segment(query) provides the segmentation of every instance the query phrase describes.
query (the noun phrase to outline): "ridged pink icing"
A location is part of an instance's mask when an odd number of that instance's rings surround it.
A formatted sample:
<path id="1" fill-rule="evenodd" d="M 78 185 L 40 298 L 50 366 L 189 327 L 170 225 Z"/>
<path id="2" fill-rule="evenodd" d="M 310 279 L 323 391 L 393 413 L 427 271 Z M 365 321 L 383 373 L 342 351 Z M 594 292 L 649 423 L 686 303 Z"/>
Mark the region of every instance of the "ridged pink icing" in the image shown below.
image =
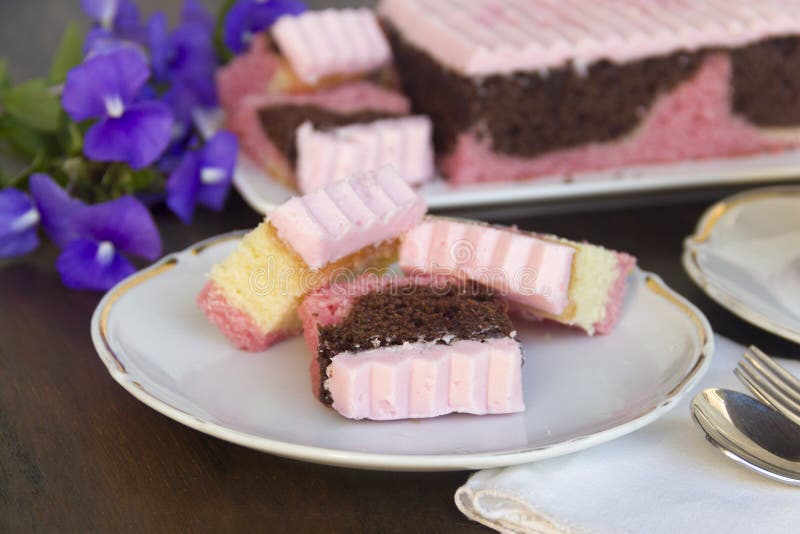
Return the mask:
<path id="1" fill-rule="evenodd" d="M 400 265 L 405 273 L 411 275 L 426 273 L 445 274 L 450 273 L 476 280 L 492 288 L 501 296 L 515 302 L 557 315 L 562 313 L 569 302 L 568 292 L 572 269 L 573 247 L 538 238 L 530 235 L 496 228 L 484 225 L 467 223 L 446 219 L 429 219 L 415 227 L 404 236 L 400 251 Z"/>
<path id="2" fill-rule="evenodd" d="M 471 183 L 530 178 L 644 164 L 740 155 L 781 150 L 790 147 L 790 143 L 771 139 L 743 119 L 732 114 L 730 107 L 730 83 L 731 63 L 727 56 L 718 53 L 707 58 L 696 75 L 657 101 L 637 129 L 629 136 L 619 141 L 587 144 L 579 147 L 555 151 L 532 158 L 513 157 L 493 152 L 484 136 L 481 140 L 473 133 L 461 134 L 454 150 L 440 161 L 443 172 L 455 183 Z"/>
<path id="3" fill-rule="evenodd" d="M 290 105 L 310 105 L 343 113 L 349 113 L 364 110 L 374 110 L 400 114 L 408 113 L 410 105 L 406 97 L 399 93 L 381 87 L 369 82 L 360 81 L 341 85 L 330 89 L 306 93 L 272 93 L 248 94 L 237 105 L 228 107 L 227 123 L 229 128 L 238 134 L 243 149 L 258 162 L 265 166 L 272 164 L 289 172 L 291 168 L 290 164 L 264 133 L 258 113 L 260 109 L 273 106 Z"/>
<path id="4" fill-rule="evenodd" d="M 227 299 L 223 291 L 212 281 L 208 281 L 197 297 L 197 305 L 204 313 L 210 322 L 218 327 L 225 336 L 238 348 L 252 352 L 261 351 L 278 342 L 289 337 L 299 334 L 299 332 L 282 330 L 265 331 L 258 327 L 253 318 L 246 312 L 232 305 Z"/>
<path id="5" fill-rule="evenodd" d="M 495 0 L 382 0 L 378 10 L 407 40 L 426 51 L 442 63 L 465 75 L 477 76 L 561 67 L 570 61 L 580 70 L 597 61 L 604 60 L 620 63 L 682 50 L 739 46 L 770 37 L 800 33 L 800 0 L 559 0 L 555 1 Z"/>
<path id="6" fill-rule="evenodd" d="M 382 66 L 389 62 L 391 57 L 390 48 L 373 12 L 365 7 L 357 9 L 327 9 L 319 11 L 308 11 L 299 15 L 289 15 L 281 17 L 273 26 L 271 32 L 282 53 L 300 79 L 312 85 L 326 76 L 337 74 L 353 74 L 368 71 Z"/>
<path id="7" fill-rule="evenodd" d="M 270 213 L 269 221 L 276 228 L 279 238 L 296 251 L 310 268 L 320 268 L 331 262 L 355 252 L 364 247 L 397 237 L 418 223 L 422 218 L 427 208 L 423 199 L 389 166 L 375 171 L 369 171 L 317 190 L 300 197 L 293 197 Z"/>
<path id="8" fill-rule="evenodd" d="M 429 118 L 422 116 L 411 116 L 394 119 L 386 119 L 364 124 L 354 124 L 334 129 L 316 130 L 310 122 L 304 123 L 297 131 L 297 155 L 296 172 L 298 187 L 304 193 L 341 180 L 356 173 L 389 165 L 395 168 L 409 184 L 416 185 L 429 181 L 434 175 L 434 159 L 431 138 L 432 125 Z"/>
<path id="9" fill-rule="evenodd" d="M 497 338 L 484 341 L 458 340 L 449 345 L 430 343 L 416 343 L 373 349 L 357 353 L 344 352 L 334 356 L 327 370 L 326 386 L 333 400 L 333 408 L 347 418 L 385 420 L 430 417 L 456 412 L 482 415 L 524 411 L 521 374 L 522 355 L 519 343 L 510 338 Z"/>

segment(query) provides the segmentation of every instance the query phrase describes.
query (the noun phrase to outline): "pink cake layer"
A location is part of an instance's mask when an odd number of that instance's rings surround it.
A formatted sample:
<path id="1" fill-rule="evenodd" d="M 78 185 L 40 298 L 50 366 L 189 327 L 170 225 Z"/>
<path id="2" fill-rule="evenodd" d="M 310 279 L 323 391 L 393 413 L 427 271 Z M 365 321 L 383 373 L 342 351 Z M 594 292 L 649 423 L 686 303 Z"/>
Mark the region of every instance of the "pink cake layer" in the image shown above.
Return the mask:
<path id="1" fill-rule="evenodd" d="M 357 419 L 391 420 L 395 419 L 433 417 L 455 412 L 483 415 L 524 411 L 521 373 L 522 355 L 519 343 L 510 338 L 497 338 L 484 341 L 458 340 L 449 345 L 430 343 L 414 343 L 373 349 L 357 353 L 344 352 L 334 356 L 328 368 L 326 386 L 333 400 L 333 408 L 345 417 Z"/>
<path id="2" fill-rule="evenodd" d="M 494 289 L 496 293 L 511 301 L 555 315 L 562 314 L 569 302 L 569 288 L 572 272 L 574 248 L 564 244 L 538 238 L 532 235 L 480 224 L 467 223 L 449 219 L 435 219 L 431 218 L 416 226 L 404 236 L 400 251 L 400 266 L 406 274 L 437 273 L 454 273 L 479 282 Z"/>
<path id="3" fill-rule="evenodd" d="M 291 164 L 264 133 L 258 113 L 264 107 L 287 105 L 309 105 L 342 113 L 353 113 L 364 110 L 373 110 L 399 114 L 408 113 L 410 106 L 408 100 L 402 95 L 369 82 L 359 81 L 338 86 L 334 88 L 307 93 L 266 93 L 249 94 L 236 104 L 226 108 L 229 112 L 227 119 L 228 127 L 237 134 L 244 151 L 257 162 L 266 167 L 274 166 L 284 170 L 285 174 L 291 174 Z"/>
<path id="4" fill-rule="evenodd" d="M 224 294 L 213 281 L 208 281 L 197 297 L 197 306 L 203 311 L 210 322 L 218 327 L 221 331 L 238 349 L 254 352 L 261 351 L 282 340 L 301 333 L 297 331 L 265 331 L 259 328 L 253 318 L 246 312 L 232 305 L 226 298 Z"/>
<path id="5" fill-rule="evenodd" d="M 600 334 L 605 334 L 611 332 L 621 316 L 626 288 L 626 281 L 628 276 L 636 265 L 636 258 L 624 253 L 617 253 L 617 276 L 608 294 L 608 301 L 606 305 L 605 315 L 602 321 L 595 323 L 594 327 L 596 332 Z"/>
<path id="6" fill-rule="evenodd" d="M 300 191 L 305 193 L 343 179 L 355 173 L 388 165 L 393 166 L 410 185 L 419 185 L 432 179 L 434 175 L 434 157 L 431 137 L 433 125 L 427 116 L 404 116 L 330 129 L 318 130 L 308 121 L 298 128 L 296 135 L 297 156 L 296 169 L 297 184 Z"/>
<path id="7" fill-rule="evenodd" d="M 279 238 L 296 252 L 310 268 L 317 269 L 368 246 L 398 237 L 421 221 L 427 209 L 425 202 L 392 168 L 387 167 L 363 173 L 314 191 L 300 197 L 293 197 L 270 213 L 269 221 L 276 230 Z"/>
<path id="8" fill-rule="evenodd" d="M 479 140 L 473 132 L 460 135 L 453 151 L 440 160 L 441 168 L 452 181 L 458 183 L 471 183 L 529 178 L 635 165 L 731 156 L 782 150 L 793 145 L 772 139 L 731 112 L 731 91 L 729 83 L 731 75 L 731 63 L 727 55 L 717 54 L 708 57 L 697 74 L 657 101 L 637 130 L 624 139 L 615 142 L 597 143 L 552 152 L 532 158 L 515 157 L 492 152 L 489 139 Z"/>
<path id="9" fill-rule="evenodd" d="M 266 92 L 273 78 L 280 68 L 280 61 L 277 55 L 268 49 L 265 35 L 255 35 L 247 53 L 235 57 L 226 65 L 217 70 L 216 79 L 219 103 L 229 116 L 234 113 L 246 96 Z"/>
<path id="10" fill-rule="evenodd" d="M 272 27 L 271 33 L 281 52 L 299 78 L 310 85 L 325 77 L 333 75 L 351 75 L 379 68 L 391 61 L 391 52 L 387 41 L 372 10 L 365 8 L 357 9 L 328 9 L 317 11 L 308 11 L 298 15 L 289 15 L 281 17 Z"/>
<path id="11" fill-rule="evenodd" d="M 678 51 L 736 47 L 767 38 L 800 33 L 800 2 L 793 0 L 564 0 L 550 1 L 504 0 L 381 0 L 378 10 L 409 41 L 455 71 L 468 76 L 482 76 L 560 67 L 570 62 L 580 69 L 601 60 L 622 63 L 653 56 L 663 56 Z"/>

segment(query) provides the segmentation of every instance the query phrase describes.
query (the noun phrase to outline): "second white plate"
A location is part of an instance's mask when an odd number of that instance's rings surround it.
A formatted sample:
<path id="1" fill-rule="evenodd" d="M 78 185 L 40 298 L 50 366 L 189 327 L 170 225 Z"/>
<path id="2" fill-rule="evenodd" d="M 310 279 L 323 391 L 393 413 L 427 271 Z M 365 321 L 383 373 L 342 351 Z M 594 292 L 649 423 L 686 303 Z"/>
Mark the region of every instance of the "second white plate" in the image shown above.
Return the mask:
<path id="1" fill-rule="evenodd" d="M 532 213 L 538 208 L 551 209 L 555 202 L 567 205 L 598 198 L 628 197 L 666 191 L 674 191 L 704 187 L 720 187 L 744 184 L 796 180 L 800 172 L 800 150 L 777 154 L 633 167 L 615 170 L 580 173 L 570 176 L 547 177 L 526 181 L 454 186 L 439 178 L 420 189 L 431 210 L 483 208 L 508 204 L 525 203 Z M 252 208 L 261 213 L 266 214 L 291 196 L 294 192 L 271 178 L 246 155 L 242 154 L 234 178 L 234 185 Z"/>
<path id="2" fill-rule="evenodd" d="M 720 304 L 750 323 L 800 344 L 800 186 L 786 186 L 751 190 L 725 199 L 709 208 L 701 218 L 694 234 L 685 240 L 683 263 L 688 274 L 706 293 Z"/>

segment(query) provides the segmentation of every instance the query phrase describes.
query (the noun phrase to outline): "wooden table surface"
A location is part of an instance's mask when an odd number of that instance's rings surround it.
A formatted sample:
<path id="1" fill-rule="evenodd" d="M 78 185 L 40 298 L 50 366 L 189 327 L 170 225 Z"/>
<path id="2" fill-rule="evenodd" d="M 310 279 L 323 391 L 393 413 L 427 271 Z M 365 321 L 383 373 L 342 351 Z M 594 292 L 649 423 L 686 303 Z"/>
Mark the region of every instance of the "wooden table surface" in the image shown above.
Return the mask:
<path id="1" fill-rule="evenodd" d="M 239 530 L 300 531 L 438 532 L 483 530 L 460 515 L 453 502 L 453 492 L 468 477 L 466 472 L 417 474 L 372 472 L 320 466 L 279 458 L 224 442 L 178 424 L 140 403 L 114 382 L 94 351 L 89 334 L 89 321 L 100 295 L 68 291 L 62 286 L 53 266 L 58 251 L 50 244 L 28 257 L 0 263 L 0 532 L 37 531 L 201 531 Z M 521 227 L 595 242 L 636 254 L 642 267 L 659 273 L 667 283 L 703 309 L 716 331 L 743 343 L 757 343 L 768 351 L 785 355 L 800 354 L 796 346 L 753 328 L 710 301 L 685 275 L 679 261 L 682 243 L 711 199 L 680 205 L 618 209 L 576 214 L 519 217 L 513 221 Z M 234 193 L 223 215 L 202 211 L 192 227 L 185 226 L 161 209 L 155 213 L 167 251 L 177 250 L 209 236 L 255 225 L 260 219 Z M 55 28 L 76 11 L 61 0 L 14 2 L 20 13 L 11 13 L 9 1 L 0 6 L 0 43 L 10 43 L 9 33 L 21 39 L 27 27 L 14 21 L 29 17 L 32 5 L 53 7 L 44 11 Z M 36 47 L 1 49 L 13 61 L 28 57 L 35 63 L 48 55 Z M 29 64 L 15 67 L 16 73 L 29 73 Z M 45 67 L 31 68 L 37 74 Z"/>

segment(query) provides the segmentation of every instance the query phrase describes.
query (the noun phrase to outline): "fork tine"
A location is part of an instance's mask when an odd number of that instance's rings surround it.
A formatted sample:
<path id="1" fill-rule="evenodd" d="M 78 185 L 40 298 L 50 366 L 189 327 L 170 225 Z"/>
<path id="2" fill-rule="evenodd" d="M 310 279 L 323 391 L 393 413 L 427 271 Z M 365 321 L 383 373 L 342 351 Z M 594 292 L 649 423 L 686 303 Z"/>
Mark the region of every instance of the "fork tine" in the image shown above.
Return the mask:
<path id="1" fill-rule="evenodd" d="M 792 391 L 797 397 L 800 403 L 800 380 L 793 375 L 758 348 L 758 347 L 751 345 L 744 354 L 753 363 L 757 362 L 770 370 L 773 376 L 780 377 L 772 380 L 777 383 L 781 383 L 786 385 L 786 389 Z"/>
<path id="2" fill-rule="evenodd" d="M 754 368 L 746 362 L 741 361 L 738 368 L 734 372 L 739 379 L 752 391 L 758 395 L 762 400 L 766 400 L 771 406 L 796 424 L 800 425 L 800 406 L 776 388 L 769 382 L 758 375 Z"/>
<path id="3" fill-rule="evenodd" d="M 800 406 L 800 392 L 794 390 L 791 384 L 787 384 L 781 376 L 774 373 L 772 367 L 768 366 L 759 359 L 749 352 L 745 352 L 744 359 L 741 363 L 745 362 L 749 364 L 754 371 L 764 380 L 767 381 L 776 389 L 797 405 Z"/>

